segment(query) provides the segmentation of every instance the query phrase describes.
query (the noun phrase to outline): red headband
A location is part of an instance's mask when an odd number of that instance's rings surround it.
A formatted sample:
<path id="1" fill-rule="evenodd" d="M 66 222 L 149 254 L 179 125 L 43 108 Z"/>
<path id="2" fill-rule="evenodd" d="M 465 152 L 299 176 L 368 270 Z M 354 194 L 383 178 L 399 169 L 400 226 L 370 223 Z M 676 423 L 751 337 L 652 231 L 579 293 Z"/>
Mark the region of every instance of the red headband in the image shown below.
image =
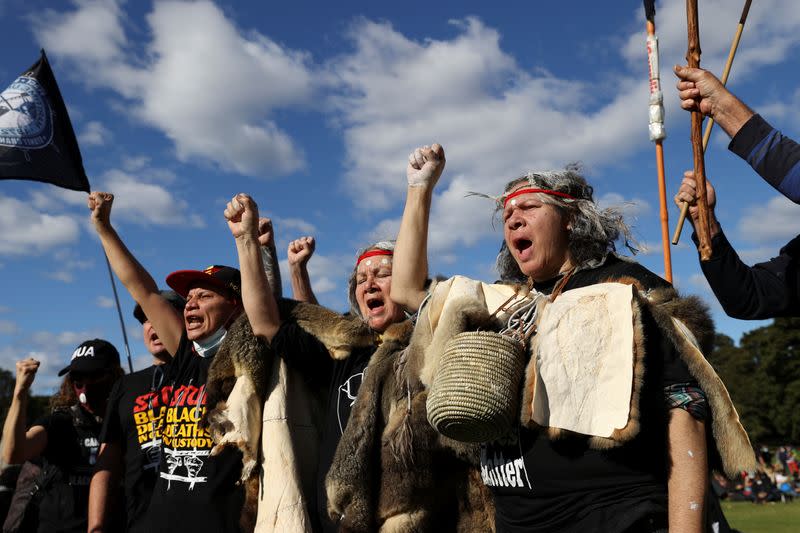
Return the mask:
<path id="1" fill-rule="evenodd" d="M 357 267 L 361 261 L 367 258 L 375 256 L 392 256 L 393 252 L 389 250 L 377 249 L 375 250 L 371 250 L 364 253 L 358 257 L 356 264 Z"/>
<path id="2" fill-rule="evenodd" d="M 523 194 L 536 193 L 542 193 L 561 197 L 574 200 L 578 198 L 573 196 L 566 193 L 546 189 L 530 188 L 524 188 L 516 191 L 510 194 L 505 197 L 503 205 L 504 207 L 507 205 L 508 201 L 515 197 Z"/>

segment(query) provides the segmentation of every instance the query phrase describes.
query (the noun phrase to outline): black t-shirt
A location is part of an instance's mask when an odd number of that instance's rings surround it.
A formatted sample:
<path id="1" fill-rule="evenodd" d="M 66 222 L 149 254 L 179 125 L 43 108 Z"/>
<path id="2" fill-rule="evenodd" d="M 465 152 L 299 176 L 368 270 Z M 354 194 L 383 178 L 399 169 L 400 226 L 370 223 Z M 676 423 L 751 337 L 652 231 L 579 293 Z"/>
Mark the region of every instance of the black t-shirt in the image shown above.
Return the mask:
<path id="1" fill-rule="evenodd" d="M 667 434 L 668 412 L 664 401 L 663 386 L 673 383 L 696 383 L 683 362 L 667 340 L 658 334 L 651 316 L 643 312 L 645 334 L 645 379 L 640 398 L 640 432 L 632 441 L 620 447 L 602 451 L 588 448 L 586 437 L 575 436 L 553 441 L 543 433 L 519 427 L 504 439 L 483 446 L 481 456 L 482 478 L 494 494 L 497 532 L 622 532 L 646 517 L 666 518 L 667 508 Z M 600 268 L 576 272 L 563 290 L 569 290 L 625 276 L 636 278 L 647 288 L 667 287 L 668 283 L 639 265 L 610 256 Z M 539 291 L 549 293 L 555 285 L 554 281 L 535 286 Z"/>
<path id="2" fill-rule="evenodd" d="M 60 408 L 34 421 L 33 426 L 43 426 L 47 433 L 47 444 L 42 456 L 46 463 L 57 466 L 60 472 L 42 491 L 42 499 L 39 505 L 38 532 L 85 532 L 87 528 L 87 520 L 89 485 L 99 449 L 100 422 L 92 415 L 76 405 L 69 408 Z"/>
<path id="3" fill-rule="evenodd" d="M 198 356 L 184 333 L 158 396 L 165 406 L 159 425 L 162 442 L 162 454 L 159 473 L 145 518 L 150 531 L 238 532 L 240 515 L 244 499 L 242 485 L 237 485 L 241 472 L 241 451 L 226 446 L 219 455 L 209 456 L 214 443 L 207 430 L 200 427 L 201 419 L 206 410 L 205 384 L 212 359 Z"/>
<path id="4" fill-rule="evenodd" d="M 159 418 L 164 408 L 158 394 L 164 381 L 166 366 L 153 366 L 125 376 L 118 380 L 110 394 L 108 408 L 100 437 L 102 443 L 110 443 L 118 445 L 122 453 L 124 464 L 124 483 L 125 509 L 127 516 L 127 526 L 129 531 L 145 531 L 143 520 L 155 483 L 158 478 L 161 447 L 161 437 L 155 430 L 159 424 Z"/>
<path id="5" fill-rule="evenodd" d="M 290 366 L 303 374 L 314 387 L 326 386 L 328 391 L 323 431 L 319 454 L 317 477 L 316 518 L 315 528 L 320 528 L 326 532 L 336 532 L 339 528 L 327 518 L 327 496 L 325 486 L 325 478 L 332 464 L 336 449 L 346 426 L 367 366 L 375 348 L 361 349 L 354 350 L 347 359 L 333 361 L 324 345 L 293 322 L 284 322 L 272 342 L 272 346 L 280 356 L 284 358 Z"/>

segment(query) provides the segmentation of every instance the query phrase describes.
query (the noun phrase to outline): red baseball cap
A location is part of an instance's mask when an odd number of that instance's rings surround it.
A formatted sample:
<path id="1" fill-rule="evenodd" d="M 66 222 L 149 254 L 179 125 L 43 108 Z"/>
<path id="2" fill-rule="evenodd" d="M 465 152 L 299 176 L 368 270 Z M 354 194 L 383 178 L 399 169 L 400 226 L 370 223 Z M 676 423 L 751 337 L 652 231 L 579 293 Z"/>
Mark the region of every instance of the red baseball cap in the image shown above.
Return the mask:
<path id="1" fill-rule="evenodd" d="M 212 265 L 203 270 L 182 270 L 171 273 L 166 278 L 166 283 L 176 292 L 181 296 L 186 298 L 190 289 L 195 285 L 199 283 L 206 283 L 225 291 L 231 291 L 236 297 L 240 298 L 241 294 L 241 275 L 239 270 L 231 267 L 218 265 Z"/>

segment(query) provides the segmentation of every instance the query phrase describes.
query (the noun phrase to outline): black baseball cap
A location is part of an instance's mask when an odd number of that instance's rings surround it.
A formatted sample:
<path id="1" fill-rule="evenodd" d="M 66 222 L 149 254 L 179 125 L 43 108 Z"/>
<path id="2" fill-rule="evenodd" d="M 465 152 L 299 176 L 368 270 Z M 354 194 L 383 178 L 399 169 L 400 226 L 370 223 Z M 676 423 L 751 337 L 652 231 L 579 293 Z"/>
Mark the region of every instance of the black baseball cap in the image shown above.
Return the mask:
<path id="1" fill-rule="evenodd" d="M 85 341 L 75 349 L 72 354 L 70 364 L 59 372 L 58 377 L 71 372 L 89 373 L 114 368 L 120 366 L 120 358 L 117 350 L 110 342 L 100 339 L 94 339 Z"/>
<path id="2" fill-rule="evenodd" d="M 185 299 L 174 291 L 170 290 L 160 290 L 159 293 L 163 297 L 177 310 L 182 313 L 185 306 Z M 134 317 L 142 324 L 147 321 L 147 317 L 138 302 L 133 312 Z"/>

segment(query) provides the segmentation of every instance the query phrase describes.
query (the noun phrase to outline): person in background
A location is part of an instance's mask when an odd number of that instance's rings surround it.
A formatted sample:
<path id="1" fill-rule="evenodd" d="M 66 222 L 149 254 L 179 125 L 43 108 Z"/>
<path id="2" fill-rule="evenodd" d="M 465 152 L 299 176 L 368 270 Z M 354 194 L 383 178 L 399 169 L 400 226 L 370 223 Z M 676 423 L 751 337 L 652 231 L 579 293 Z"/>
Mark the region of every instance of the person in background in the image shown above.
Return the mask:
<path id="1" fill-rule="evenodd" d="M 101 445 L 95 472 L 91 480 L 89 506 L 89 532 L 99 532 L 108 530 L 112 516 L 124 510 L 112 508 L 120 481 L 124 488 L 125 513 L 128 531 L 144 531 L 142 520 L 148 505 L 157 478 L 161 451 L 161 437 L 156 431 L 163 408 L 158 392 L 163 384 L 166 366 L 171 358 L 141 307 L 137 304 L 132 315 L 142 324 L 143 341 L 152 358 L 152 365 L 144 369 L 124 376 L 118 380 L 111 392 L 100 438 Z M 172 290 L 160 292 L 178 312 L 182 312 L 186 301 Z"/>
<path id="2" fill-rule="evenodd" d="M 100 446 L 99 438 L 110 392 L 114 383 L 123 375 L 118 352 L 113 345 L 103 339 L 92 339 L 81 343 L 73 352 L 69 364 L 59 372 L 58 376 L 65 376 L 58 391 L 51 399 L 52 413 L 37 420 L 26 430 L 26 414 L 28 393 L 41 363 L 33 358 L 18 361 L 15 390 L 3 430 L 2 461 L 7 464 L 24 464 L 23 470 L 38 458 L 38 471 L 33 487 L 18 486 L 14 498 L 29 496 L 32 491 L 36 493 L 25 508 L 23 516 L 15 517 L 21 521 L 18 531 L 61 532 L 85 532 L 87 528 L 87 515 L 90 480 Z M 119 529 L 122 525 L 121 521 L 111 525 Z M 6 526 L 10 525 L 8 516 Z"/>
<path id="3" fill-rule="evenodd" d="M 298 301 L 318 304 L 318 300 L 313 292 L 307 267 L 308 262 L 314 253 L 315 249 L 315 239 L 310 236 L 305 236 L 291 242 L 288 246 L 287 254 L 291 283 L 293 294 L 293 298 Z"/>

